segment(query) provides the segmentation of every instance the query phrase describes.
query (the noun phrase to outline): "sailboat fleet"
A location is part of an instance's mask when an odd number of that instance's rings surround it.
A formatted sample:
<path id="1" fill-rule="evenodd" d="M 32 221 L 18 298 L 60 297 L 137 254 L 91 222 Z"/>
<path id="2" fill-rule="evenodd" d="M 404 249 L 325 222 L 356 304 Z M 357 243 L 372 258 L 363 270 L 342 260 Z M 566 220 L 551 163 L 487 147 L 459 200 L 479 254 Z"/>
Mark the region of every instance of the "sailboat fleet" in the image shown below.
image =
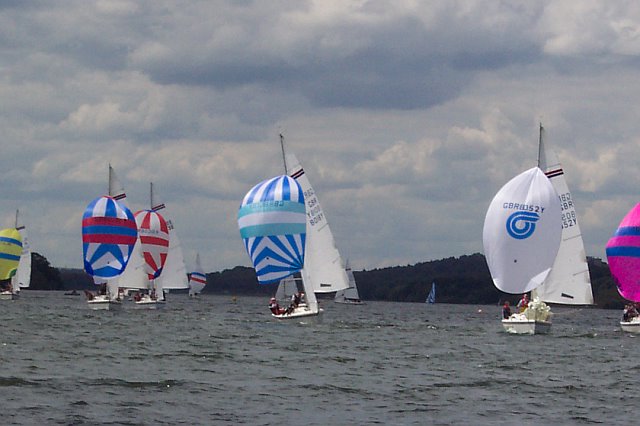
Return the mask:
<path id="1" fill-rule="evenodd" d="M 532 301 L 518 311 L 505 316 L 501 321 L 505 332 L 517 334 L 543 334 L 550 331 L 552 322 L 551 304 L 590 305 L 594 303 L 584 246 L 573 199 L 566 182 L 562 166 L 546 140 L 545 129 L 540 125 L 538 165 L 513 177 L 496 193 L 487 210 L 483 230 L 484 253 L 494 285 L 498 290 L 512 294 L 531 294 Z M 333 293 L 335 303 L 362 305 L 352 269 L 343 261 L 316 193 L 296 156 L 285 151 L 284 138 L 280 135 L 285 174 L 258 183 L 245 195 L 238 212 L 239 230 L 260 284 L 279 284 L 270 305 L 273 318 L 286 319 L 316 316 L 322 313 L 316 294 Z M 85 210 L 82 223 L 83 254 L 85 271 L 92 276 L 97 287 L 97 294 L 89 293 L 87 304 L 93 309 L 106 310 L 118 309 L 128 297 L 136 306 L 154 309 L 164 305 L 166 292 L 186 290 L 191 298 L 199 295 L 207 283 L 198 252 L 193 270 L 187 275 L 181 244 L 172 221 L 160 212 L 164 207 L 150 183 L 150 208 L 133 214 L 127 206 L 124 188 L 110 165 L 108 193 L 91 201 Z M 623 219 L 607 246 L 607 254 L 612 274 L 621 295 L 633 303 L 640 303 L 640 288 L 637 284 L 640 263 L 640 203 Z M 9 281 L 9 286 L 0 289 L 0 299 L 12 299 L 18 296 L 21 288 L 29 288 L 31 273 L 31 254 L 25 226 L 21 224 L 16 210 L 15 228 L 0 230 L 0 281 Z M 622 319 L 620 326 L 624 331 L 640 333 L 640 315 Z M 436 285 L 434 281 L 425 302 L 431 304 L 436 303 Z"/>

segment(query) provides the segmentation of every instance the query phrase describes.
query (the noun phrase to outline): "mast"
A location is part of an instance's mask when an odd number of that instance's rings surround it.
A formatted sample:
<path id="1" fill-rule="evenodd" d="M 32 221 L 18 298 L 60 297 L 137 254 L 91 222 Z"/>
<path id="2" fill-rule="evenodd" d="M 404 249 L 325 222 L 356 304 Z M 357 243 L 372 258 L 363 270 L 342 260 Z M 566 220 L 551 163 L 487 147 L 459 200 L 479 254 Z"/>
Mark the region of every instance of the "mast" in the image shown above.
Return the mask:
<path id="1" fill-rule="evenodd" d="M 285 175 L 288 175 L 287 165 L 286 162 L 284 146 L 284 137 L 282 133 L 279 134 L 280 138 L 281 146 L 283 162 L 285 171 Z"/>
<path id="2" fill-rule="evenodd" d="M 16 209 L 15 220 L 15 228 L 18 229 L 19 229 L 18 224 L 19 209 Z"/>
<path id="3" fill-rule="evenodd" d="M 544 153 L 543 143 L 544 129 L 540 121 L 539 126 L 539 146 L 538 163 L 538 167 L 541 168 L 541 160 Z"/>

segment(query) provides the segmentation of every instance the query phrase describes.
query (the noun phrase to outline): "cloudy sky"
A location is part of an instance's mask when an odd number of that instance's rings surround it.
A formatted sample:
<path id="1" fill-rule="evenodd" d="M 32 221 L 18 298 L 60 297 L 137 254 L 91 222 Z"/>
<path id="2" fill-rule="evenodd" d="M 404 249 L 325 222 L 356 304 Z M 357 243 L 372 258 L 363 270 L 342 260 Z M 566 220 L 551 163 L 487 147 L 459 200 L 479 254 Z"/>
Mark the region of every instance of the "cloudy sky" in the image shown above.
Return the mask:
<path id="1" fill-rule="evenodd" d="M 112 164 L 126 189 L 131 209 L 147 208 L 149 181 L 153 181 L 181 238 L 188 266 L 198 250 L 208 272 L 250 264 L 239 237 L 235 216 L 242 197 L 256 182 L 283 173 L 278 133 L 284 133 L 288 150 L 297 154 L 319 196 L 341 252 L 358 269 L 407 264 L 482 251 L 482 225 L 490 199 L 508 179 L 537 163 L 538 122 L 543 121 L 549 141 L 561 160 L 576 205 L 588 255 L 604 258 L 605 243 L 625 213 L 640 200 L 640 3 L 633 1 L 419 1 L 415 0 L 125 1 L 21 1 L 0 0 L 0 110 L 2 182 L 0 189 L 0 225 L 12 226 L 16 207 L 29 229 L 32 248 L 60 267 L 82 267 L 81 216 L 88 202 L 106 192 L 108 163 Z"/>

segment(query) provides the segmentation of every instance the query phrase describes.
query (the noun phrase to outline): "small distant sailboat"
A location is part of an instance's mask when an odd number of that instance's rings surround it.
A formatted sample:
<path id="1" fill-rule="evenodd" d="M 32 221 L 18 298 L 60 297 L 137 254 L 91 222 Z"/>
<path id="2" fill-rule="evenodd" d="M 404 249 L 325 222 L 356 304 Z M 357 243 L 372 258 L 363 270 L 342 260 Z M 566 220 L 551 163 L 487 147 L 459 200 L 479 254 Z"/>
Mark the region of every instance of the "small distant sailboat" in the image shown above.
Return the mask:
<path id="1" fill-rule="evenodd" d="M 431 289 L 426 299 L 425 303 L 432 304 L 436 303 L 436 286 L 435 282 L 433 282 L 431 288 Z"/>
<path id="2" fill-rule="evenodd" d="M 335 295 L 334 300 L 337 303 L 359 305 L 363 305 L 364 303 L 360 298 L 357 287 L 354 275 L 351 267 L 348 263 L 348 261 L 345 269 L 348 277 L 349 283 L 349 288 L 342 290 L 338 290 Z"/>
<path id="3" fill-rule="evenodd" d="M 15 228 L 21 236 L 21 240 L 22 248 L 17 269 L 10 279 L 7 286 L 0 291 L 0 299 L 5 300 L 15 299 L 19 297 L 21 289 L 29 287 L 31 278 L 31 253 L 26 230 L 26 227 L 19 225 L 19 210 L 16 210 L 15 223 Z"/>
<path id="4" fill-rule="evenodd" d="M 627 213 L 606 246 L 606 254 L 612 276 L 621 296 L 632 302 L 640 302 L 640 202 Z M 625 315 L 620 322 L 621 330 L 632 333 L 640 333 L 640 316 L 629 316 Z"/>
<path id="5" fill-rule="evenodd" d="M 246 249 L 255 269 L 259 284 L 276 283 L 302 270 L 304 266 L 305 256 L 306 220 L 305 200 L 300 184 L 291 177 L 285 175 L 266 180 L 253 187 L 245 196 L 240 206 L 238 214 L 238 226 Z M 273 317 L 280 319 L 290 319 L 318 315 L 321 311 L 318 306 L 314 291 L 309 282 L 303 279 L 302 284 L 305 294 L 306 303 L 285 311 L 275 306 L 271 307 Z"/>
<path id="6" fill-rule="evenodd" d="M 486 260 L 495 286 L 502 291 L 514 294 L 526 293 L 542 285 L 551 270 L 560 245 L 562 224 L 560 200 L 552 184 L 540 168 L 534 167 L 513 178 L 500 189 L 493 199 L 487 211 L 483 229 L 483 243 Z M 551 323 L 548 305 L 541 301 L 535 299 L 525 311 L 502 320 L 502 324 L 506 331 L 515 334 L 528 334 L 545 333 L 550 330 Z"/>
<path id="7" fill-rule="evenodd" d="M 190 274 L 189 281 L 189 296 L 194 297 L 198 296 L 202 291 L 206 285 L 206 275 L 203 268 L 201 264 L 200 257 L 199 253 L 196 253 L 195 266 L 193 270 Z"/>
<path id="8" fill-rule="evenodd" d="M 98 296 L 87 292 L 89 307 L 96 310 L 120 309 L 122 301 L 119 296 L 117 278 L 125 270 L 137 238 L 137 230 L 134 216 L 128 208 L 109 196 L 103 196 L 95 199 L 86 208 L 82 221 L 82 231 L 84 266 L 85 271 L 93 277 L 95 283 L 100 285 L 100 290 Z"/>
<path id="9" fill-rule="evenodd" d="M 22 250 L 22 238 L 19 232 L 16 228 L 7 228 L 0 231 L 0 281 L 4 282 L 0 294 L 0 300 L 11 300 L 16 297 L 11 285 L 11 279 L 16 273 L 20 261 Z"/>

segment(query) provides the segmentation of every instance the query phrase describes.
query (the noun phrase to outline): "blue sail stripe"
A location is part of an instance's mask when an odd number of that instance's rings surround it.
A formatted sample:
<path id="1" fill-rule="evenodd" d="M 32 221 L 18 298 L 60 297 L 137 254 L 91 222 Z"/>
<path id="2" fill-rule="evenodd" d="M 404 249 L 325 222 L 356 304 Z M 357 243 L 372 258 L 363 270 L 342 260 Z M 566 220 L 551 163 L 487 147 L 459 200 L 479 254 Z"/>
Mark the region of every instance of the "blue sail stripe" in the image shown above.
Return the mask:
<path id="1" fill-rule="evenodd" d="M 306 228 L 306 224 L 295 224 L 287 223 L 283 224 L 265 224 L 245 227 L 239 230 L 242 238 L 247 238 L 271 235 L 284 235 L 305 232 Z"/>
<path id="2" fill-rule="evenodd" d="M 13 255 L 6 253 L 0 253 L 0 259 L 4 259 L 14 261 L 18 261 L 20 260 L 20 256 L 18 255 Z"/>
<path id="3" fill-rule="evenodd" d="M 640 227 L 620 227 L 615 231 L 614 236 L 640 236 Z"/>
<path id="4" fill-rule="evenodd" d="M 275 201 L 271 202 L 267 201 L 258 203 L 252 203 L 241 206 L 238 213 L 238 218 L 244 217 L 253 214 L 257 214 L 275 212 L 283 212 L 281 211 L 296 213 L 306 213 L 306 209 L 305 205 L 298 202 L 283 200 L 285 201 Z"/>
<path id="5" fill-rule="evenodd" d="M 293 257 L 288 251 L 284 253 L 289 257 L 284 257 L 274 251 L 269 247 L 265 247 L 264 249 L 258 252 L 252 253 L 251 257 L 255 265 L 261 263 L 265 258 L 270 258 L 280 263 L 287 264 L 294 268 L 302 267 L 302 263 L 301 259 Z"/>
<path id="6" fill-rule="evenodd" d="M 620 257 L 640 257 L 640 247 L 624 246 L 617 246 L 611 247 L 606 248 L 606 253 L 607 257 L 619 256 Z"/>
<path id="7" fill-rule="evenodd" d="M 137 232 L 135 228 L 133 228 L 122 226 L 98 225 L 94 225 L 90 226 L 86 226 L 82 228 L 83 233 L 88 235 L 93 234 L 100 234 L 119 235 L 136 236 Z"/>
<path id="8" fill-rule="evenodd" d="M 21 247 L 22 247 L 22 242 L 19 240 L 13 238 L 5 237 L 0 237 L 0 242 L 4 242 Z"/>
<path id="9" fill-rule="evenodd" d="M 290 256 L 290 258 L 294 260 L 296 265 L 303 265 L 303 260 L 301 256 L 297 256 L 295 252 L 292 253 L 289 248 L 285 243 L 287 239 L 287 235 L 282 237 L 278 236 L 268 237 L 274 244 L 277 247 L 283 252 Z M 295 245 L 294 248 L 295 251 Z"/>
<path id="10" fill-rule="evenodd" d="M 305 246 L 305 238 L 306 234 L 301 234 L 301 244 L 299 248 L 298 243 L 294 235 L 286 235 L 286 237 L 289 243 L 293 248 L 295 252 L 296 258 L 301 259 L 303 264 L 304 262 L 304 255 L 302 251 L 302 250 Z"/>

